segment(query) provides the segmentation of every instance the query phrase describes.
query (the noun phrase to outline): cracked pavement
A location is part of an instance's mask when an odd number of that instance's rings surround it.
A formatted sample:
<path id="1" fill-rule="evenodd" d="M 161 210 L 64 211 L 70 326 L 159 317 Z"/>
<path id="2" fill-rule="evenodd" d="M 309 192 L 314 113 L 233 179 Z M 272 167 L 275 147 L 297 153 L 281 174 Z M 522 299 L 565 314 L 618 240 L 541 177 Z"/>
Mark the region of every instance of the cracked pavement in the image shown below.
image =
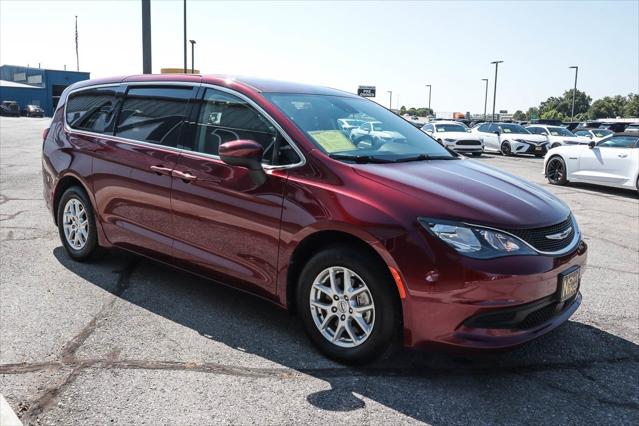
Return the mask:
<path id="1" fill-rule="evenodd" d="M 590 246 L 589 265 L 582 282 L 583 304 L 570 321 L 554 332 L 515 350 L 494 354 L 459 355 L 401 350 L 390 358 L 364 368 L 348 368 L 324 359 L 308 342 L 296 318 L 259 299 L 125 253 L 115 252 L 94 263 L 80 264 L 67 258 L 41 195 L 40 134 L 48 119 L 0 118 L 0 392 L 27 425 L 64 424 L 268 424 L 326 422 L 341 424 L 512 424 L 516 423 L 639 424 L 639 201 L 635 193 L 583 185 L 553 188 L 544 182 L 540 159 L 487 156 L 478 159 L 543 185 L 570 204 Z"/>

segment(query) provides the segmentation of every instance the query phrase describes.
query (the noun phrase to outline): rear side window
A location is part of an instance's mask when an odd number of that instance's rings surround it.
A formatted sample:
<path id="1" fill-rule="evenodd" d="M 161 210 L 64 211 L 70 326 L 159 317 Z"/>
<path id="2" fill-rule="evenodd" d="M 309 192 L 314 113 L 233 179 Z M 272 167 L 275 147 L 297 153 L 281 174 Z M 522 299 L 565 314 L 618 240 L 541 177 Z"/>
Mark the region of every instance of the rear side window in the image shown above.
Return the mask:
<path id="1" fill-rule="evenodd" d="M 112 133 L 113 129 L 113 121 L 116 109 L 116 102 L 115 93 L 118 86 L 89 89 L 71 93 L 67 102 L 66 109 L 66 123 L 73 129 L 89 131 L 97 133 Z"/>
<path id="2" fill-rule="evenodd" d="M 479 126 L 478 130 L 482 132 L 488 132 L 490 127 L 490 124 L 488 123 L 484 123 Z"/>
<path id="3" fill-rule="evenodd" d="M 299 161 L 299 157 L 268 119 L 261 114 L 245 101 L 237 96 L 218 90 L 207 88 L 202 101 L 196 125 L 194 146 L 192 150 L 217 156 L 219 152 L 219 146 L 224 143 L 237 140 L 253 140 L 262 146 L 264 150 L 263 162 L 267 164 L 291 164 Z"/>
<path id="4" fill-rule="evenodd" d="M 613 136 L 603 141 L 598 144 L 599 147 L 604 147 L 625 148 L 634 148 L 639 138 L 632 136 Z"/>
<path id="5" fill-rule="evenodd" d="M 133 87 L 128 90 L 119 115 L 115 135 L 124 138 L 170 146 L 178 146 L 181 128 L 188 113 L 189 101 L 193 92 L 192 87 Z"/>

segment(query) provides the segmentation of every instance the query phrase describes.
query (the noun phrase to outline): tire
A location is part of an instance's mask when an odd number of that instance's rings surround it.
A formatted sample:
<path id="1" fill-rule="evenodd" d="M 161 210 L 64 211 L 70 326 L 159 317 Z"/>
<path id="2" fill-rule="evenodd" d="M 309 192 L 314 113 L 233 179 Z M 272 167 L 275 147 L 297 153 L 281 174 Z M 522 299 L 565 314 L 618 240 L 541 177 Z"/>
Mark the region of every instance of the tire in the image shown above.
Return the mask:
<path id="1" fill-rule="evenodd" d="M 503 141 L 500 148 L 500 152 L 505 156 L 512 156 L 512 149 L 509 142 L 507 141 Z"/>
<path id="2" fill-rule="evenodd" d="M 482 155 L 482 153 L 480 152 L 474 152 L 470 154 L 474 157 L 481 157 Z"/>
<path id="3" fill-rule="evenodd" d="M 346 245 L 337 245 L 321 251 L 312 257 L 303 268 L 298 284 L 297 293 L 297 309 L 310 339 L 323 354 L 332 359 L 345 364 L 359 364 L 371 361 L 381 356 L 394 346 L 395 339 L 400 336 L 401 324 L 401 309 L 395 285 L 386 267 L 373 257 Z M 348 299 L 343 290 L 344 267 L 352 274 L 351 285 L 359 294 Z M 331 271 L 333 271 L 336 292 L 330 289 Z M 326 308 L 312 307 L 312 300 L 321 303 Z M 367 327 L 367 332 L 359 323 Z M 358 307 L 363 311 L 357 314 Z"/>
<path id="4" fill-rule="evenodd" d="M 97 230 L 93 208 L 89 199 L 85 191 L 76 185 L 67 189 L 63 194 L 58 205 L 57 217 L 57 221 L 60 238 L 62 243 L 70 257 L 77 261 L 86 261 L 99 254 L 99 249 L 97 235 Z M 65 224 L 69 234 L 65 233 Z M 66 209 L 69 214 L 65 216 Z"/>
<path id="5" fill-rule="evenodd" d="M 567 175 L 566 166 L 564 161 L 562 157 L 555 155 L 548 160 L 545 171 L 546 176 L 549 183 L 555 185 L 566 185 L 568 181 L 567 180 Z"/>

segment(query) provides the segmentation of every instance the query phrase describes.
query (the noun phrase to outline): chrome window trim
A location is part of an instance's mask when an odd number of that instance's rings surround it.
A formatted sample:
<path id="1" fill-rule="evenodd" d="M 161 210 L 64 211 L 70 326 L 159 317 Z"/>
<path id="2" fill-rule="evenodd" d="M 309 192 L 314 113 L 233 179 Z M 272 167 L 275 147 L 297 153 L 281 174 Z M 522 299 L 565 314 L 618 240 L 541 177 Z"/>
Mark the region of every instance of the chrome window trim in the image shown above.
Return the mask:
<path id="1" fill-rule="evenodd" d="M 71 128 L 68 124 L 66 111 L 68 104 L 68 99 L 73 93 L 96 88 L 109 87 L 118 87 L 124 84 L 135 86 L 143 85 L 150 86 L 171 86 L 180 85 L 185 86 L 210 88 L 231 94 L 243 100 L 265 117 L 280 133 L 290 145 L 300 158 L 299 162 L 293 164 L 281 165 L 273 165 L 263 164 L 262 167 L 266 170 L 279 170 L 300 167 L 306 164 L 306 159 L 302 152 L 292 139 L 283 129 L 267 112 L 251 99 L 245 95 L 229 88 L 208 83 L 192 82 L 153 81 L 135 82 L 122 81 L 118 83 L 108 83 L 84 86 L 70 91 L 64 106 L 64 116 L 63 118 L 65 131 L 83 135 L 108 139 L 131 144 L 159 148 L 209 159 L 221 160 L 220 156 L 174 147 L 167 146 L 149 142 L 130 139 L 112 135 Z"/>
<path id="2" fill-rule="evenodd" d="M 572 240 L 566 248 L 558 251 L 552 252 L 542 251 L 537 249 L 530 244 L 526 241 L 521 238 L 513 234 L 500 229 L 487 226 L 483 225 L 479 225 L 467 222 L 462 222 L 463 224 L 471 227 L 480 228 L 486 229 L 498 232 L 512 237 L 522 242 L 527 246 L 537 253 L 545 255 L 552 255 L 554 256 L 566 254 L 570 252 L 575 249 L 581 239 L 581 231 L 576 222 L 576 220 L 571 212 L 570 217 L 571 221 L 575 230 L 575 233 Z"/>

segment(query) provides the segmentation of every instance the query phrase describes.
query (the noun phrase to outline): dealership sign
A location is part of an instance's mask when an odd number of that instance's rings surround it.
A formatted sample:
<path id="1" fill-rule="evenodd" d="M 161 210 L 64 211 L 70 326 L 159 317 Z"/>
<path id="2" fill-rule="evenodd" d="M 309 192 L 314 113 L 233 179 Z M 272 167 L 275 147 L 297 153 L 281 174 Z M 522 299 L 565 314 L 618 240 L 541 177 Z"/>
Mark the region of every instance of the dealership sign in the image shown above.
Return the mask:
<path id="1" fill-rule="evenodd" d="M 376 95 L 376 87 L 374 86 L 358 86 L 358 88 L 357 92 L 358 96 L 367 97 L 375 97 Z"/>

